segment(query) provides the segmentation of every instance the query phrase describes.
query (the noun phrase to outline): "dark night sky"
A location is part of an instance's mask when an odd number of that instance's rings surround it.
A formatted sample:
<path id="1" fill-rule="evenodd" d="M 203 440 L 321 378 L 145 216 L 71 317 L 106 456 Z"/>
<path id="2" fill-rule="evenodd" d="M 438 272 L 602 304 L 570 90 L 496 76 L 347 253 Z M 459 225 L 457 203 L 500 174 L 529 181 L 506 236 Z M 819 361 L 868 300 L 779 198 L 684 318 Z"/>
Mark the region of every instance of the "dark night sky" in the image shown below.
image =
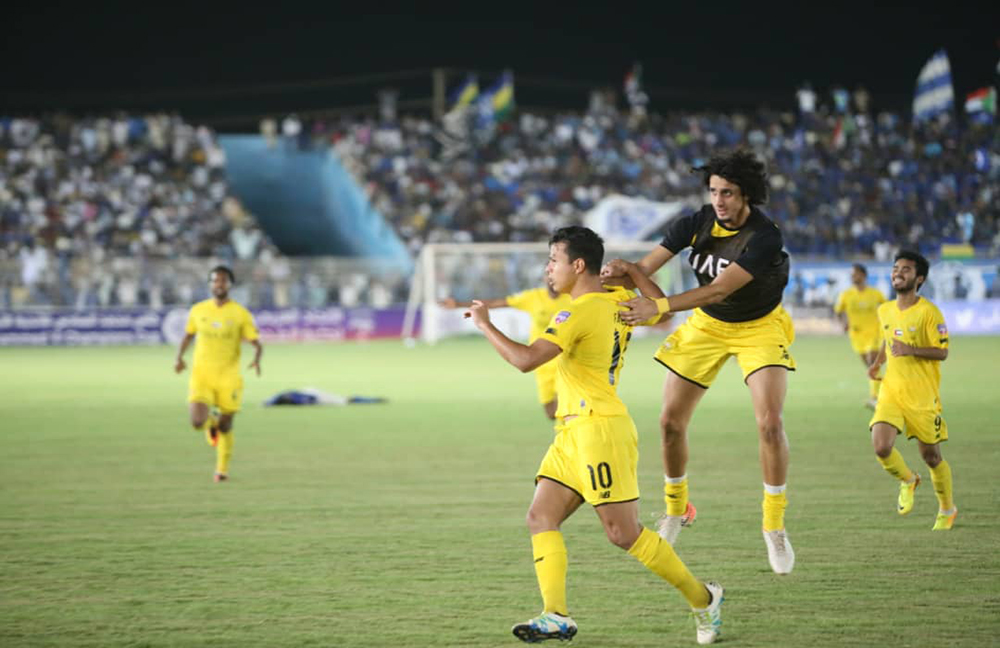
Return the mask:
<path id="1" fill-rule="evenodd" d="M 518 104 L 584 108 L 588 88 L 602 84 L 617 87 L 633 61 L 642 61 L 653 110 L 706 107 L 726 109 L 764 104 L 792 108 L 794 87 L 807 79 L 824 95 L 834 83 L 867 86 L 877 107 L 907 110 L 920 67 L 935 50 L 944 46 L 950 55 L 956 99 L 979 87 L 1000 81 L 996 68 L 1000 55 L 1000 2 L 985 10 L 950 2 L 935 10 L 843 3 L 817 9 L 759 8 L 760 3 L 704 3 L 625 12 L 633 3 L 621 3 L 606 9 L 539 10 L 493 2 L 477 4 L 478 12 L 363 15 L 356 9 L 317 8 L 277 2 L 266 12 L 241 4 L 224 11 L 207 2 L 199 4 L 129 4 L 51 3 L 17 9 L 2 28 L 3 91 L 0 112 L 52 109 L 91 110 L 167 108 L 200 118 L 373 104 L 378 87 L 395 86 L 404 100 L 430 96 L 430 74 L 367 79 L 367 75 L 431 69 L 481 70 L 481 85 L 507 66 L 515 71 Z"/>

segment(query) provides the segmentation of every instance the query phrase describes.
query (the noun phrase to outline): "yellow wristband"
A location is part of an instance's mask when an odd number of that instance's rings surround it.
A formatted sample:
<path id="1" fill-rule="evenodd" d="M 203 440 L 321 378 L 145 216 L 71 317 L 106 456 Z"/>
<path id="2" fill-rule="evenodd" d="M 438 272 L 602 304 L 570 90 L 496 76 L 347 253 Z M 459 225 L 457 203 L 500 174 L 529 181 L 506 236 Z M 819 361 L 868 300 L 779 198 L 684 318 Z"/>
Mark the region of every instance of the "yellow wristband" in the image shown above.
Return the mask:
<path id="1" fill-rule="evenodd" d="M 654 300 L 657 308 L 658 313 L 662 314 L 670 312 L 670 307 L 668 299 L 665 297 L 657 299 Z"/>

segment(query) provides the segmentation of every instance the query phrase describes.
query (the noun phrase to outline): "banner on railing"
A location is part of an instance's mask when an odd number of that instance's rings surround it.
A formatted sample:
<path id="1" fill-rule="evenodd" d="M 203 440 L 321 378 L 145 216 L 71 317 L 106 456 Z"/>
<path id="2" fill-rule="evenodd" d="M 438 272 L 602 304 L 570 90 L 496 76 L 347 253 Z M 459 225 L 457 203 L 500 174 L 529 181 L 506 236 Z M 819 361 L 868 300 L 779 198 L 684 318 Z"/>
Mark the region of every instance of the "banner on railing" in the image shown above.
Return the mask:
<path id="1" fill-rule="evenodd" d="M 50 346 L 176 344 L 183 338 L 188 309 L 146 310 L 34 310 L 0 311 L 0 346 Z M 400 306 L 383 309 L 360 308 L 288 309 L 264 309 L 252 311 L 264 341 L 316 341 L 363 340 L 401 337 L 404 308 Z"/>
<path id="2" fill-rule="evenodd" d="M 0 346 L 49 346 L 177 344 L 183 336 L 187 315 L 187 309 L 164 310 L 100 310 L 0 311 Z M 349 341 L 396 338 L 401 336 L 405 308 L 400 306 L 388 308 L 262 309 L 253 312 L 263 340 L 269 342 Z M 937 302 L 952 335 L 1000 335 L 1000 298 L 978 302 L 947 301 Z M 839 334 L 841 329 L 826 309 L 789 307 L 798 334 Z"/>

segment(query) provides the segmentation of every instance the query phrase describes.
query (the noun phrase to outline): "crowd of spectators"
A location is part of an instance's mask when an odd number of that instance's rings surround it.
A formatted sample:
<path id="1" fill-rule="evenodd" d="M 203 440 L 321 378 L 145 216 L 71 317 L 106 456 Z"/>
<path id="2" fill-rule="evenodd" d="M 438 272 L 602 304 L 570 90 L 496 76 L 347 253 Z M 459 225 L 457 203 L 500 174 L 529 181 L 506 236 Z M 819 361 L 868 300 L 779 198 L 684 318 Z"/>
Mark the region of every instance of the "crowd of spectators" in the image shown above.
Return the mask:
<path id="1" fill-rule="evenodd" d="M 194 256 L 211 256 L 221 259 L 254 259 L 269 248 L 268 240 L 228 191 L 225 172 L 226 156 L 209 128 L 191 126 L 178 117 L 162 114 L 79 119 L 57 114 L 39 118 L 0 118 L 0 263 L 19 263 L 20 277 L 4 277 L 3 287 L 8 301 L 45 304 L 72 301 L 99 301 L 109 282 L 99 271 L 83 286 L 71 271 L 71 264 L 107 265 L 110 272 L 116 258 L 165 259 Z"/>
<path id="2" fill-rule="evenodd" d="M 884 258 L 900 246 L 918 247 L 933 255 L 944 242 L 969 244 L 994 256 L 1000 245 L 1000 136 L 995 128 L 951 120 L 915 126 L 896 113 L 869 113 L 866 95 L 858 108 L 816 109 L 798 113 L 762 110 L 752 113 L 652 113 L 640 119 L 607 107 L 585 113 L 542 115 L 522 111 L 514 120 L 496 125 L 486 138 L 479 137 L 475 126 L 469 126 L 464 149 L 453 155 L 454 137 L 442 138 L 442 129 L 427 119 L 404 118 L 388 124 L 370 120 L 346 120 L 296 129 L 297 135 L 330 144 L 343 162 L 365 186 L 375 207 L 387 217 L 414 250 L 427 241 L 540 241 L 557 226 L 581 222 L 584 214 L 606 195 L 620 194 L 662 201 L 703 196 L 699 175 L 688 172 L 715 152 L 741 146 L 754 150 L 768 164 L 771 198 L 765 210 L 782 228 L 788 249 L 794 254 L 840 258 Z"/>
<path id="3" fill-rule="evenodd" d="M 616 194 L 662 201 L 699 199 L 704 196 L 700 175 L 689 171 L 723 148 L 747 147 L 768 163 L 771 197 L 764 210 L 781 226 L 789 252 L 802 258 L 886 260 L 899 246 L 916 247 L 934 256 L 945 242 L 967 244 L 986 256 L 1000 256 L 1000 130 L 954 118 L 916 126 L 895 113 L 870 111 L 867 95 L 856 95 L 853 104 L 824 105 L 803 100 L 799 111 L 632 113 L 616 110 L 613 101 L 595 101 L 587 112 L 543 114 L 523 111 L 502 122 L 483 124 L 477 115 L 452 112 L 437 124 L 426 117 L 301 119 L 293 115 L 262 123 L 262 134 L 276 144 L 282 138 L 302 147 L 329 147 L 364 188 L 375 209 L 385 216 L 414 253 L 426 242 L 540 241 L 558 226 L 578 223 L 603 198 Z M 259 262 L 267 277 L 281 269 L 283 258 L 227 189 L 225 153 L 209 128 L 191 126 L 175 115 L 79 118 L 55 115 L 37 119 L 0 119 L 0 266 L 19 269 L 16 277 L 7 272 L 0 283 L 0 307 L 34 304 L 93 306 L 170 303 L 191 297 L 178 289 L 160 261 L 185 258 Z M 264 301 L 309 306 L 369 292 L 370 286 L 344 280 L 320 291 L 307 269 L 290 292 L 264 292 Z"/>

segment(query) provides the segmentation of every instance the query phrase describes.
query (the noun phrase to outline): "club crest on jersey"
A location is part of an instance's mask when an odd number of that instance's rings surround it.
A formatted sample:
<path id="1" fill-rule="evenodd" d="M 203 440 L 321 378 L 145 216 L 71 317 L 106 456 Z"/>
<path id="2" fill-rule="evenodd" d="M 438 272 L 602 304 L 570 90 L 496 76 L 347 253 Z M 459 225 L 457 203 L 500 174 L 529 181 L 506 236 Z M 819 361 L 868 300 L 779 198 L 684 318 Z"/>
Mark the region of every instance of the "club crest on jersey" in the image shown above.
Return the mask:
<path id="1" fill-rule="evenodd" d="M 568 320 L 571 314 L 569 311 L 561 311 L 555 316 L 554 321 L 555 323 L 560 324 Z"/>
<path id="2" fill-rule="evenodd" d="M 713 278 L 717 277 L 722 271 L 727 266 L 731 263 L 728 259 L 714 257 L 712 254 L 705 254 L 703 257 L 701 253 L 693 253 L 689 260 L 692 269 L 698 274 L 703 274 Z"/>

